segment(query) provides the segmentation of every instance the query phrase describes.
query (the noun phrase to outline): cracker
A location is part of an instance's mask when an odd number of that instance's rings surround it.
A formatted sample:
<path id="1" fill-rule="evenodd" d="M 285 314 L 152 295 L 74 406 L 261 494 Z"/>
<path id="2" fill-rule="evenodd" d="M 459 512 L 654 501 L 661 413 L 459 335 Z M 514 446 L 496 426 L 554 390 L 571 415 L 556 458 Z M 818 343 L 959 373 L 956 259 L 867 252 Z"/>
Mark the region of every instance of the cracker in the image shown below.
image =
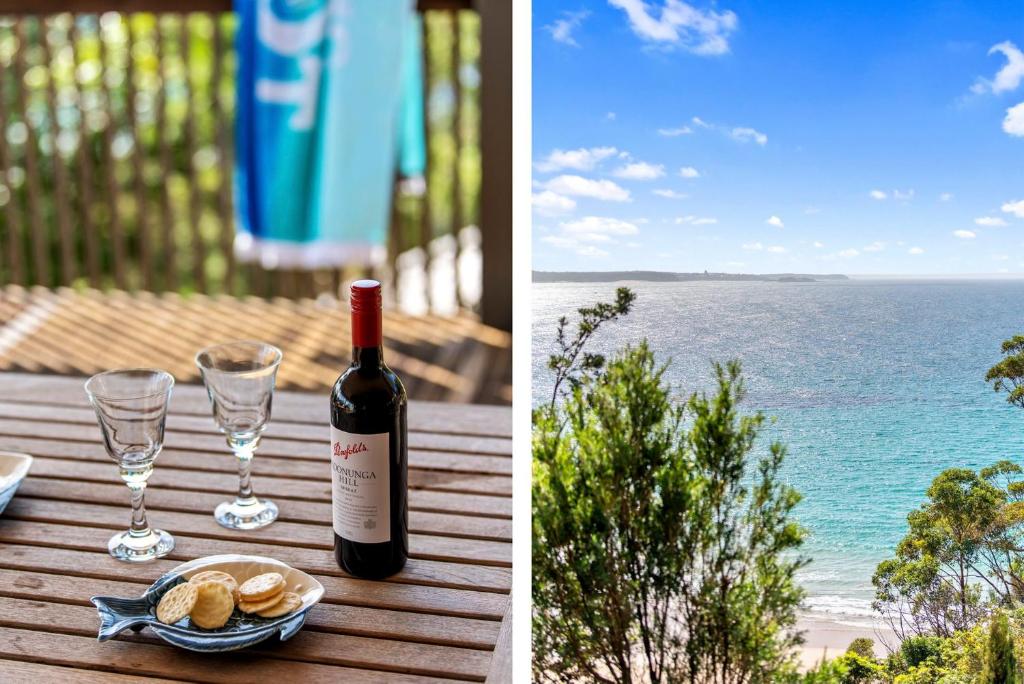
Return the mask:
<path id="1" fill-rule="evenodd" d="M 283 576 L 275 571 L 251 577 L 239 586 L 239 596 L 240 602 L 257 602 L 278 594 L 284 590 L 285 584 Z"/>
<path id="2" fill-rule="evenodd" d="M 225 583 L 215 580 L 210 580 L 195 584 L 197 599 L 190 613 L 190 617 L 193 624 L 204 629 L 214 629 L 222 627 L 226 624 L 234 609 L 234 601 L 231 591 Z"/>
<path id="3" fill-rule="evenodd" d="M 189 583 L 198 584 L 207 581 L 217 581 L 225 584 L 231 593 L 234 602 L 238 602 L 238 590 L 239 586 L 234 577 L 227 573 L 215 570 L 209 570 L 200 572 L 190 578 Z"/>
<path id="4" fill-rule="evenodd" d="M 284 592 L 280 601 L 275 605 L 265 610 L 257 611 L 258 616 L 266 618 L 275 618 L 285 615 L 294 611 L 302 606 L 302 600 L 297 593 L 289 592 Z"/>
<path id="5" fill-rule="evenodd" d="M 175 586 L 165 593 L 161 598 L 156 610 L 158 621 L 167 624 L 174 624 L 189 614 L 197 602 L 198 594 L 196 585 L 186 582 Z"/>
<path id="6" fill-rule="evenodd" d="M 250 602 L 246 601 L 239 601 L 237 608 L 243 612 L 249 614 L 267 610 L 277 605 L 283 598 L 285 594 L 283 591 L 264 599 Z"/>

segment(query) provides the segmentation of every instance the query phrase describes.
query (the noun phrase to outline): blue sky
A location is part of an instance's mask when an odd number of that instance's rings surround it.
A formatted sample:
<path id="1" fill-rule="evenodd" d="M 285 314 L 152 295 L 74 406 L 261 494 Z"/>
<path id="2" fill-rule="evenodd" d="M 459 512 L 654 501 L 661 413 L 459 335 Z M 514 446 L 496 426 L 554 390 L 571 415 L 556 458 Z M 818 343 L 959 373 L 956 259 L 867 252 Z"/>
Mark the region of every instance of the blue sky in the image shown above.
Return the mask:
<path id="1" fill-rule="evenodd" d="M 973 2 L 701 1 L 663 0 L 533 0 L 533 242 L 534 268 L 542 270 L 649 270 L 877 274 L 1024 274 L 1024 2 Z"/>

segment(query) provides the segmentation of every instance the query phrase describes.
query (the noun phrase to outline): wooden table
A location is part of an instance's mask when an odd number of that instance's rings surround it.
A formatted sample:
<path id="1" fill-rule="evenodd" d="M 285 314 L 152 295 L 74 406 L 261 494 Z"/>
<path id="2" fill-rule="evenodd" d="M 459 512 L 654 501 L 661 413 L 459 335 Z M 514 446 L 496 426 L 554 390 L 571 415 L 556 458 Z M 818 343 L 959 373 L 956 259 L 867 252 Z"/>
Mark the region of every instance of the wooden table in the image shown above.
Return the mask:
<path id="1" fill-rule="evenodd" d="M 236 533 L 218 526 L 211 513 L 217 503 L 233 496 L 238 484 L 235 462 L 213 425 L 203 388 L 180 385 L 174 389 L 164 448 L 145 496 L 151 524 L 171 532 L 178 542 L 171 557 L 139 566 L 114 561 L 105 551 L 108 536 L 129 526 L 129 496 L 100 440 L 100 433 L 78 378 L 0 373 L 0 449 L 29 452 L 36 458 L 31 471 L 0 520 L 0 681 L 121 681 L 139 677 L 218 682 L 327 682 L 510 681 L 511 660 L 512 465 L 510 408 L 412 402 L 409 409 L 410 559 L 403 572 L 383 582 L 348 577 L 333 561 L 327 440 L 328 400 L 324 394 L 277 392 L 272 423 L 253 464 L 256 493 L 278 502 L 281 519 L 263 530 Z M 327 590 L 324 600 L 310 612 L 305 628 L 291 640 L 225 655 L 200 655 L 170 647 L 147 630 L 98 644 L 98 619 L 90 595 L 138 595 L 162 573 L 189 559 L 220 553 L 244 553 L 271 556 L 317 576 Z"/>

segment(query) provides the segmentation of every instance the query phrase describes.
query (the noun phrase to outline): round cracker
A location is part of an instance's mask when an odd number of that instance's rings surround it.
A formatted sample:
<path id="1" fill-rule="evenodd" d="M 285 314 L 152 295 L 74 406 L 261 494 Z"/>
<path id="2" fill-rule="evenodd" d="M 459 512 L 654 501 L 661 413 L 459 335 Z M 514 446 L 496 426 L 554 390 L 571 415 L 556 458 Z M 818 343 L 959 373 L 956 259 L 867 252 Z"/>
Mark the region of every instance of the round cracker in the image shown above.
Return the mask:
<path id="1" fill-rule="evenodd" d="M 240 601 L 237 605 L 238 609 L 243 612 L 249 614 L 256 613 L 267 610 L 276 605 L 281 601 L 285 593 L 283 591 L 259 601 L 248 602 L 246 601 Z"/>
<path id="2" fill-rule="evenodd" d="M 218 581 L 226 585 L 232 595 L 233 601 L 237 603 L 238 597 L 238 583 L 233 576 L 225 572 L 214 570 L 210 570 L 200 572 L 190 578 L 189 582 L 193 584 L 198 584 L 207 581 Z"/>
<path id="3" fill-rule="evenodd" d="M 255 576 L 242 583 L 239 588 L 239 594 L 240 602 L 257 602 L 278 594 L 284 590 L 285 584 L 283 576 L 275 571 Z"/>
<path id="4" fill-rule="evenodd" d="M 281 600 L 273 606 L 265 610 L 257 611 L 258 616 L 266 618 L 274 618 L 282 616 L 292 612 L 296 610 L 302 606 L 302 600 L 298 594 L 291 592 L 283 592 Z"/>
<path id="5" fill-rule="evenodd" d="M 191 622 L 198 627 L 205 629 L 215 629 L 225 626 L 234 609 L 234 602 L 232 593 L 224 582 L 213 580 L 196 583 L 197 599 L 190 613 Z"/>
<path id="6" fill-rule="evenodd" d="M 198 594 L 196 585 L 186 582 L 174 586 L 162 596 L 157 607 L 157 617 L 160 622 L 167 624 L 173 624 L 190 614 L 197 601 Z"/>

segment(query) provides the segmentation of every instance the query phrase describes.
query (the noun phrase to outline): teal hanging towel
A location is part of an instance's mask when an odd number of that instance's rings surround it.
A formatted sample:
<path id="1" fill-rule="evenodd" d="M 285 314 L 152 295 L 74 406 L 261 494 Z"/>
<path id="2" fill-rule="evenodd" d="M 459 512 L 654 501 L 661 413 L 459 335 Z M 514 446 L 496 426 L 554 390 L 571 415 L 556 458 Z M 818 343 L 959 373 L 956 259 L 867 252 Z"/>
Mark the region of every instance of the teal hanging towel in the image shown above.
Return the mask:
<path id="1" fill-rule="evenodd" d="M 424 137 L 420 23 L 413 0 L 236 0 L 235 7 L 240 22 L 237 38 L 238 58 L 235 187 L 237 226 L 235 250 L 240 261 L 258 261 L 266 268 L 312 269 L 375 265 L 384 262 L 395 173 L 415 177 L 425 172 L 426 144 Z"/>

